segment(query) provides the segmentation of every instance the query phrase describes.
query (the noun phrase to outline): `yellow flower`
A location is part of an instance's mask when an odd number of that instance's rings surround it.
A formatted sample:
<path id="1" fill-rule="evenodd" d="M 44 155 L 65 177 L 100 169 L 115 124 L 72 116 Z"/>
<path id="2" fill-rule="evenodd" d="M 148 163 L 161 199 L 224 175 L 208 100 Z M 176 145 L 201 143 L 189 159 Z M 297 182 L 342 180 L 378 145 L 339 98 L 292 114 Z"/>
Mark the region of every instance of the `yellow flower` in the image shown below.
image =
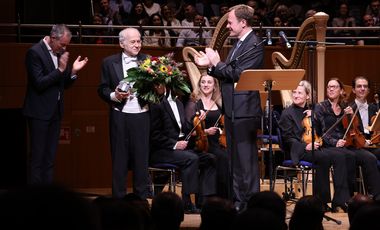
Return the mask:
<path id="1" fill-rule="evenodd" d="M 161 65 L 160 67 L 160 71 L 164 73 L 165 73 L 169 70 L 168 69 L 165 65 Z"/>

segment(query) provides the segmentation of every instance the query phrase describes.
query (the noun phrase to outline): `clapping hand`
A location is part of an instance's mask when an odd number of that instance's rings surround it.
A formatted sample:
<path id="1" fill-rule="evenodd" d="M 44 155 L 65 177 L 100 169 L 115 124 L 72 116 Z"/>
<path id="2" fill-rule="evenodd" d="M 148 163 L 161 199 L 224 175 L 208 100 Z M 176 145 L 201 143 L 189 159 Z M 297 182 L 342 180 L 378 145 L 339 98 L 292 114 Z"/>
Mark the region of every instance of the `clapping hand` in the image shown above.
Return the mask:
<path id="1" fill-rule="evenodd" d="M 72 70 L 72 74 L 75 74 L 80 70 L 87 64 L 88 60 L 88 58 L 86 57 L 81 60 L 81 56 L 78 56 L 76 60 L 74 61 Z"/>

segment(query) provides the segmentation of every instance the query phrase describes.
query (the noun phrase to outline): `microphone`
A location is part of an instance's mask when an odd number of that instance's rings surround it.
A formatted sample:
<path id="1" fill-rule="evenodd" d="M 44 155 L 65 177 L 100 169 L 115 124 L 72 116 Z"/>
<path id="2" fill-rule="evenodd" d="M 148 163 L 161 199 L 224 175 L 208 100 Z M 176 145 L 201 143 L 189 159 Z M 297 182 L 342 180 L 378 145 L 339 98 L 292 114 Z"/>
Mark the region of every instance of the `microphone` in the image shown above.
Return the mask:
<path id="1" fill-rule="evenodd" d="M 267 28 L 269 29 L 266 29 L 267 44 L 268 45 L 272 45 L 272 40 L 271 29 Z"/>
<path id="2" fill-rule="evenodd" d="M 291 48 L 291 45 L 288 40 L 287 37 L 283 31 L 279 31 L 279 35 L 286 45 L 287 48 Z"/>

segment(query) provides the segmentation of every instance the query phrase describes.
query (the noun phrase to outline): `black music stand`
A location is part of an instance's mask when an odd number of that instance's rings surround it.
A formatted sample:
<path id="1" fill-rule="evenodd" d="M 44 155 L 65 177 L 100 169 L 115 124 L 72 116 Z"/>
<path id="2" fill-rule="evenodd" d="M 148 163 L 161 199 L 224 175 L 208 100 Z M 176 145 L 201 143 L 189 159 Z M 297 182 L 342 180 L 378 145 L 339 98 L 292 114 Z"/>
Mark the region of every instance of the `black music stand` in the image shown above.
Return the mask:
<path id="1" fill-rule="evenodd" d="M 268 92 L 269 126 L 269 169 L 270 189 L 272 192 L 273 188 L 272 184 L 273 182 L 273 161 L 272 138 L 272 117 L 271 104 L 272 90 L 291 90 L 295 89 L 305 74 L 305 69 L 283 69 L 279 70 L 273 69 L 261 69 L 259 70 L 246 70 L 241 73 L 240 78 L 236 86 L 236 91 L 243 91 L 264 90 Z"/>

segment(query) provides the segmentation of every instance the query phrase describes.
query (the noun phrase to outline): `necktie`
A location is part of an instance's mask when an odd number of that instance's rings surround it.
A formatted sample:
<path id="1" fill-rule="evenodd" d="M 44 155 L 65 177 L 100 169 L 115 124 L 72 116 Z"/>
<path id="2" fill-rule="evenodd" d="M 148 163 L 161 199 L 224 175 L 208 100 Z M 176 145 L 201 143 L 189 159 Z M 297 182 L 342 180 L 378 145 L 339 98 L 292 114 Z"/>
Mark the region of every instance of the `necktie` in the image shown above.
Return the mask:
<path id="1" fill-rule="evenodd" d="M 231 54 L 230 60 L 233 60 L 235 53 L 238 49 L 240 46 L 242 42 L 243 41 L 239 40 L 233 50 L 232 55 Z"/>

